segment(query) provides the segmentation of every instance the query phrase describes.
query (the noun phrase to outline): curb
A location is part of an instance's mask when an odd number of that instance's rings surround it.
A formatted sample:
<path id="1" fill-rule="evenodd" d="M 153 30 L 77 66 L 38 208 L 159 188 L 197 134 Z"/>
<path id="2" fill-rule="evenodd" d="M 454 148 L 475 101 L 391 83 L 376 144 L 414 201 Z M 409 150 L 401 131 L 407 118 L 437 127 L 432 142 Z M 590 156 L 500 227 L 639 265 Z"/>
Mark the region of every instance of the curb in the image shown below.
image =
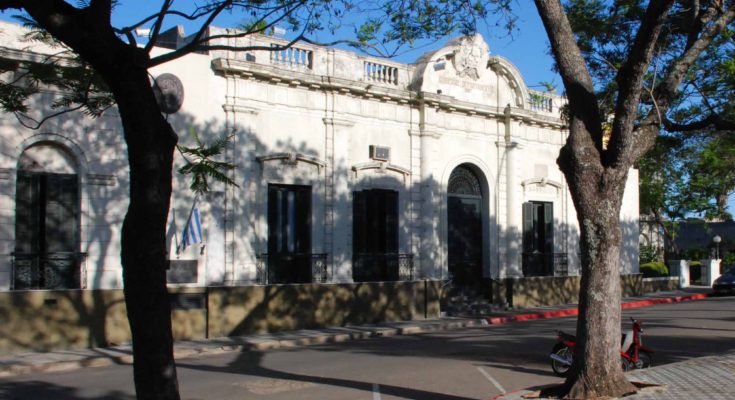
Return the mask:
<path id="1" fill-rule="evenodd" d="M 516 322 L 572 316 L 578 315 L 578 308 L 567 308 L 567 309 L 542 312 L 519 314 L 509 316 L 497 317 L 491 317 L 485 319 L 491 325 L 498 325 L 512 322 Z M 625 302 L 621 304 L 621 309 L 637 308 L 660 304 L 670 304 L 705 299 L 713 296 L 709 293 L 698 293 L 690 295 L 650 299 Z"/>
<path id="2" fill-rule="evenodd" d="M 273 335 L 273 337 L 243 337 L 215 338 L 200 342 L 192 341 L 181 341 L 174 349 L 175 359 L 181 359 L 206 355 L 215 355 L 235 351 L 245 351 L 252 350 L 261 351 L 364 339 L 379 337 L 386 337 L 474 327 L 486 325 L 498 325 L 507 323 L 572 316 L 578 315 L 577 307 L 559 310 L 474 319 L 462 319 L 423 324 L 407 324 L 399 326 L 363 326 L 328 328 L 323 333 L 317 330 Z M 98 349 L 98 353 L 91 355 L 72 355 L 77 359 L 35 360 L 30 359 L 14 362 L 0 359 L 0 377 L 5 377 L 35 373 L 67 371 L 90 367 L 132 364 L 132 354 L 130 348 L 120 348 Z M 620 305 L 622 309 L 642 307 L 658 304 L 670 304 L 703 299 L 713 296 L 708 293 L 625 302 Z M 42 357 L 54 358 L 53 353 L 45 353 Z"/>
<path id="3" fill-rule="evenodd" d="M 333 343 L 372 338 L 397 336 L 481 326 L 484 320 L 472 319 L 464 320 L 446 321 L 429 324 L 407 324 L 395 327 L 385 326 L 327 328 L 327 332 L 310 331 L 287 334 L 278 334 L 271 338 L 253 337 L 216 338 L 201 342 L 191 341 L 181 341 L 174 345 L 174 356 L 176 360 L 206 355 L 217 355 L 235 351 L 240 352 L 251 350 L 261 351 L 292 348 L 320 344 Z M 125 350 L 113 349 L 105 349 L 104 354 L 84 355 L 75 355 L 76 359 L 36 360 L 29 359 L 25 361 L 11 362 L 0 360 L 0 378 L 26 374 L 68 371 L 91 367 L 118 365 L 131 365 L 133 361 L 132 351 L 127 347 Z M 54 357 L 53 353 L 38 354 L 50 358 Z M 29 353 L 30 358 L 37 353 Z"/>

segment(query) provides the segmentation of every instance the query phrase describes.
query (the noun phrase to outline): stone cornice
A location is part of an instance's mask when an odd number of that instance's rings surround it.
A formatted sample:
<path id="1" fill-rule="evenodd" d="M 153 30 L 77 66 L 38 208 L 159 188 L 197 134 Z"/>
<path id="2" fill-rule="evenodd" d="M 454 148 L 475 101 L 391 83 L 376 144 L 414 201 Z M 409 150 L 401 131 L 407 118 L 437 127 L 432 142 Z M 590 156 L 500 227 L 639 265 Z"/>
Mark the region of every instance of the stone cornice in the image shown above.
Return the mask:
<path id="1" fill-rule="evenodd" d="M 356 121 L 342 118 L 323 118 L 323 121 L 325 125 L 329 126 L 350 127 L 354 126 Z"/>
<path id="2" fill-rule="evenodd" d="M 429 129 L 421 128 L 419 130 L 411 129 L 408 130 L 409 136 L 413 136 L 422 137 L 432 138 L 436 139 L 442 137 L 441 133 L 433 129 Z"/>
<path id="3" fill-rule="evenodd" d="M 327 91 L 337 91 L 343 93 L 349 93 L 359 97 L 374 98 L 380 101 L 394 101 L 400 103 L 407 103 L 415 100 L 416 93 L 412 91 L 399 89 L 370 82 L 356 81 L 337 77 L 320 75 L 299 71 L 285 70 L 276 66 L 257 64 L 247 61 L 219 58 L 213 60 L 211 64 L 214 71 L 226 74 L 234 74 L 255 79 L 268 81 L 277 84 L 287 84 L 291 86 L 302 86 L 306 88 Z"/>
<path id="4" fill-rule="evenodd" d="M 237 113 L 257 115 L 261 111 L 258 109 L 253 107 L 241 105 L 233 104 L 224 104 L 222 107 L 225 112 L 232 113 Z"/>
<path id="5" fill-rule="evenodd" d="M 495 106 L 490 106 L 458 100 L 451 96 L 428 92 L 421 92 L 393 87 L 372 82 L 358 81 L 337 77 L 321 75 L 302 71 L 286 70 L 277 66 L 258 64 L 247 61 L 222 58 L 213 59 L 211 64 L 214 71 L 226 75 L 238 75 L 244 77 L 277 84 L 331 92 L 337 92 L 379 101 L 390 101 L 402 104 L 422 105 L 435 108 L 442 111 L 491 118 L 503 118 L 503 107 Z M 561 119 L 548 115 L 544 115 L 534 111 L 520 108 L 511 108 L 511 118 L 531 124 L 549 127 L 555 129 L 562 129 L 566 126 Z"/>

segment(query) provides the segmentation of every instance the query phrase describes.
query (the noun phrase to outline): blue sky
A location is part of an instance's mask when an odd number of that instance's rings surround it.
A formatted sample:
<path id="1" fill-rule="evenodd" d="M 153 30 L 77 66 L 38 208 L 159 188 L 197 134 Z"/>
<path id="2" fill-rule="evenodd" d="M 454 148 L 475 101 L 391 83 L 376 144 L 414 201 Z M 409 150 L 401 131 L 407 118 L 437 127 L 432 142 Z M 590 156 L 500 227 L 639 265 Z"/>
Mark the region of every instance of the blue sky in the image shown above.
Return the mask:
<path id="1" fill-rule="evenodd" d="M 548 41 L 540 19 L 532 2 L 527 0 L 522 0 L 513 3 L 513 11 L 518 17 L 516 30 L 510 36 L 501 28 L 490 26 L 481 28 L 480 32 L 488 43 L 492 54 L 503 56 L 516 65 L 522 74 L 527 85 L 538 90 L 544 90 L 538 86 L 540 82 L 552 82 L 555 86 L 558 93 L 564 92 L 559 76 L 552 71 L 553 61 L 548 52 Z M 129 25 L 154 12 L 161 3 L 157 1 L 133 0 L 122 0 L 116 9 L 113 18 L 113 24 L 119 27 Z M 424 52 L 439 48 L 442 42 L 433 45 L 401 56 L 397 60 L 403 62 L 412 62 Z M 215 25 L 226 27 L 236 25 L 242 21 L 242 17 L 225 14 L 215 22 Z M 730 196 L 729 211 L 735 215 L 735 196 Z M 10 13 L 2 13 L 0 19 L 10 20 Z M 193 2 L 180 1 L 181 4 L 193 4 Z M 194 28 L 190 26 L 187 32 L 191 33 Z"/>

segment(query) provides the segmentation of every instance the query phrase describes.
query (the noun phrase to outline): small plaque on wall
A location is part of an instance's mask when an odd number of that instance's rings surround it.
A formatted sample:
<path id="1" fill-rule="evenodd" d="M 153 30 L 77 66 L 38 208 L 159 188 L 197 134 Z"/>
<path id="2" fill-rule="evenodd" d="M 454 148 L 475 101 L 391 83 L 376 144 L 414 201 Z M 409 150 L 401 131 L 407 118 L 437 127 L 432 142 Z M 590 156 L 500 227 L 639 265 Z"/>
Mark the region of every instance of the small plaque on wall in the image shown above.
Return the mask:
<path id="1" fill-rule="evenodd" d="M 198 283 L 198 260 L 169 260 L 169 267 L 167 271 L 167 282 L 175 284 Z"/>

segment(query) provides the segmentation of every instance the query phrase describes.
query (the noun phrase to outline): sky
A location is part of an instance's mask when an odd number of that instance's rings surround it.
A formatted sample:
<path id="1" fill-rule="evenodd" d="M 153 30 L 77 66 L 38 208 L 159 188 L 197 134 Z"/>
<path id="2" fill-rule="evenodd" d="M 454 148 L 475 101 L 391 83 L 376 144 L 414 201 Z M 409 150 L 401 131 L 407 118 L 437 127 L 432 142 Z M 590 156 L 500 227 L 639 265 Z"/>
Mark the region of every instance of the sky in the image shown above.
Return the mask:
<path id="1" fill-rule="evenodd" d="M 538 90 L 546 90 L 539 83 L 544 82 L 550 82 L 555 86 L 557 93 L 563 93 L 563 87 L 559 75 L 553 71 L 553 60 L 549 53 L 548 40 L 539 16 L 532 1 L 528 0 L 518 0 L 512 3 L 513 11 L 517 18 L 517 27 L 510 36 L 502 27 L 496 27 L 491 24 L 480 27 L 480 32 L 484 37 L 490 48 L 491 54 L 502 56 L 517 66 L 528 86 Z M 133 0 L 120 0 L 113 14 L 113 25 L 120 27 L 132 24 L 156 11 L 161 1 Z M 427 51 L 439 49 L 445 41 L 441 41 L 431 46 L 402 55 L 395 60 L 406 63 L 412 62 L 422 54 Z M 225 14 L 215 21 L 214 25 L 225 27 L 235 26 L 244 21 L 242 17 Z M 731 196 L 729 200 L 729 212 L 735 216 L 735 196 Z M 188 0 L 180 0 L 174 4 L 190 5 L 196 3 Z M 1 20 L 10 20 L 12 13 L 4 13 L 0 16 Z M 193 33 L 194 27 L 185 27 L 187 34 Z"/>

